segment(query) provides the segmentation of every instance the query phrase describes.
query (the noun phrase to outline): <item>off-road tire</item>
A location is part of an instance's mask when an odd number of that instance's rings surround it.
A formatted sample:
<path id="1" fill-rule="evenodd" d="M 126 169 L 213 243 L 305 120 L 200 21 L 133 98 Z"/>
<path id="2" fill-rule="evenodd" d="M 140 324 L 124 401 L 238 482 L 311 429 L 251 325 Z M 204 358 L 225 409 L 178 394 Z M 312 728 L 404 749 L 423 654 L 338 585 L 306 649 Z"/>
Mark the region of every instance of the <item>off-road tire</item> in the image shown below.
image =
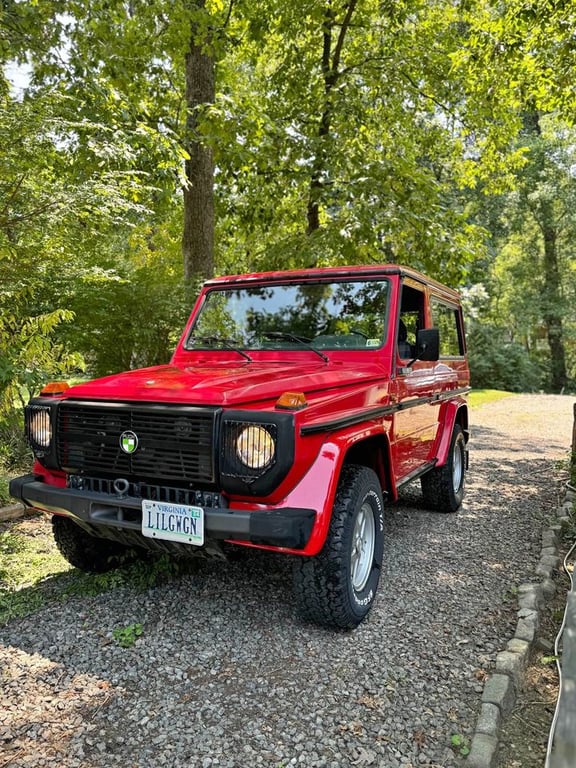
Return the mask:
<path id="1" fill-rule="evenodd" d="M 58 549 L 65 559 L 73 566 L 85 572 L 92 573 L 102 573 L 116 568 L 132 559 L 132 551 L 127 547 L 114 541 L 98 538 L 91 535 L 69 518 L 57 515 L 53 515 L 52 520 L 53 535 Z"/>
<path id="2" fill-rule="evenodd" d="M 356 627 L 366 617 L 374 602 L 380 577 L 383 556 L 384 526 L 382 491 L 378 478 L 371 469 L 357 465 L 348 465 L 343 468 L 337 491 L 328 534 L 323 548 L 317 556 L 296 558 L 294 565 L 294 592 L 300 613 L 304 619 L 331 628 L 350 629 Z M 359 555 L 356 546 L 359 539 L 360 528 L 363 522 L 372 540 L 363 555 L 363 575 L 356 570 Z M 356 589 L 354 578 L 361 581 Z"/>
<path id="3" fill-rule="evenodd" d="M 460 425 L 456 424 L 453 429 L 447 461 L 443 466 L 435 468 L 422 476 L 421 481 L 422 492 L 426 506 L 433 510 L 445 513 L 455 513 L 461 505 L 463 500 L 465 483 L 465 472 L 466 450 L 464 435 Z"/>

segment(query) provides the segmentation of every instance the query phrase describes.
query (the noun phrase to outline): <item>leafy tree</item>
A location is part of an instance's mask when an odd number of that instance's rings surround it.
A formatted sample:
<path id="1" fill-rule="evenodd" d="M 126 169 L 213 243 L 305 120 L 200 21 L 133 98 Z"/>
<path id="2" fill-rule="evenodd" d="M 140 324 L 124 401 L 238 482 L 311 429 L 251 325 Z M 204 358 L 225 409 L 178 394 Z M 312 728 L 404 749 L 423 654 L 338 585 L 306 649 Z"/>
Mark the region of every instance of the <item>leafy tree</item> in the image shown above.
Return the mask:
<path id="1" fill-rule="evenodd" d="M 470 66 L 454 64 L 470 33 L 459 8 L 452 3 L 319 2 L 238 1 L 230 6 L 213 0 L 167 4 L 136 0 L 128 6 L 118 0 L 53 0 L 25 13 L 26 37 L 22 47 L 33 60 L 36 83 L 57 87 L 82 100 L 81 112 L 88 121 L 101 114 L 103 125 L 129 132 L 138 167 L 151 175 L 169 205 L 180 204 L 177 186 L 182 183 L 184 212 L 183 243 L 186 278 L 212 273 L 212 171 L 216 164 L 217 263 L 220 268 L 232 263 L 266 266 L 360 260 L 398 259 L 435 272 L 449 280 L 461 280 L 481 243 L 481 234 L 470 225 L 458 187 L 501 173 L 497 139 L 508 135 L 503 129 L 490 144 L 494 124 L 510 125 L 508 104 L 482 102 L 473 113 L 465 97 Z M 155 171 L 171 164 L 176 172 L 171 179 Z M 475 131 L 465 125 L 472 114 Z M 24 15 L 16 2 L 11 11 Z"/>
<path id="2" fill-rule="evenodd" d="M 559 392 L 570 386 L 576 363 L 574 352 L 574 326 L 576 318 L 573 281 L 575 262 L 574 240 L 575 228 L 576 180 L 574 176 L 574 132 L 555 117 L 529 113 L 525 118 L 525 129 L 519 138 L 525 153 L 525 164 L 516 174 L 516 189 L 490 202 L 484 199 L 480 219 L 491 233 L 492 259 L 485 265 L 482 280 L 492 299 L 482 312 L 486 322 L 500 328 L 498 338 L 521 343 L 532 361 L 542 369 L 543 376 L 540 386 L 548 390 Z"/>
<path id="3" fill-rule="evenodd" d="M 99 270 L 113 244 L 127 243 L 129 235 L 148 210 L 142 198 L 154 196 L 154 191 L 143 184 L 138 171 L 131 167 L 131 152 L 125 135 L 86 121 L 72 123 L 61 116 L 63 111 L 71 110 L 70 98 L 47 92 L 22 101 L 15 100 L 5 91 L 0 104 L 0 214 L 0 383 L 5 407 L 9 408 L 22 387 L 32 392 L 46 376 L 62 375 L 83 366 L 77 345 L 67 348 L 63 341 L 62 323 L 70 323 L 74 317 L 72 298 L 83 275 Z M 100 174 L 93 173 L 88 162 L 84 167 L 76 164 L 81 131 L 94 165 L 100 165 Z"/>
<path id="4" fill-rule="evenodd" d="M 485 320 L 501 329 L 508 344 L 520 342 L 533 361 L 542 357 L 539 323 L 545 325 L 555 365 L 551 383 L 558 390 L 570 375 L 572 322 L 567 294 L 571 272 L 568 215 L 562 217 L 558 199 L 547 207 L 543 171 L 569 202 L 567 173 L 553 174 L 554 157 L 537 149 L 538 135 L 517 140 L 528 105 L 538 114 L 554 108 L 570 113 L 574 53 L 567 33 L 575 13 L 571 5 L 544 1 L 396 2 L 341 0 L 176 0 L 168 5 L 160 0 L 46 0 L 38 4 L 6 0 L 1 10 L 0 60 L 28 61 L 34 76 L 24 101 L 6 107 L 31 126 L 22 132 L 39 148 L 39 156 L 13 154 L 3 190 L 5 248 L 17 254 L 28 298 L 21 306 L 22 320 L 65 309 L 76 312 L 74 322 L 53 328 L 98 371 L 163 360 L 185 312 L 180 286 L 214 272 L 388 260 L 405 262 L 455 284 L 485 279 L 493 299 Z M 529 247 L 527 232 L 538 242 L 554 243 L 557 267 Z M 128 314 L 137 306 L 151 321 L 136 324 Z M 543 232 L 544 219 L 554 224 L 554 241 Z M 506 277 L 506 265 L 513 265 L 517 283 Z M 179 266 L 175 244 L 180 239 L 182 251 Z M 491 216 L 473 215 L 479 206 Z M 111 342 L 121 327 L 120 344 Z M 538 202 L 529 190 L 538 187 Z"/>
<path id="5" fill-rule="evenodd" d="M 545 122 L 536 111 L 525 116 L 527 140 L 530 151 L 527 164 L 522 172 L 517 196 L 518 212 L 524 221 L 531 220 L 537 229 L 542 277 L 542 288 L 540 308 L 550 352 L 550 388 L 555 392 L 563 391 L 568 382 L 564 334 L 564 319 L 567 309 L 564 299 L 562 285 L 563 258 L 574 257 L 573 241 L 576 225 L 574 210 L 576 203 L 576 180 L 573 173 L 574 161 L 573 137 L 560 137 L 557 125 L 554 133 L 545 134 Z"/>
<path id="6" fill-rule="evenodd" d="M 519 343 L 507 340 L 502 328 L 492 325 L 473 323 L 469 329 L 468 340 L 472 387 L 478 388 L 490 388 L 516 392 L 539 391 L 541 374 L 538 366 L 530 357 L 526 349 Z"/>
<path id="7" fill-rule="evenodd" d="M 481 234 L 467 222 L 467 212 L 457 184 L 472 184 L 481 162 L 471 165 L 462 158 L 471 148 L 463 142 L 459 122 L 463 89 L 458 81 L 450 87 L 451 53 L 463 43 L 452 4 L 349 4 L 308 2 L 300 5 L 267 3 L 270 11 L 250 20 L 249 30 L 254 42 L 233 50 L 221 64 L 223 93 L 216 102 L 217 117 L 224 121 L 221 135 L 237 134 L 235 145 L 216 157 L 226 184 L 219 198 L 223 238 L 235 236 L 230 253 L 235 261 L 269 265 L 327 263 L 396 259 L 433 271 L 447 279 L 460 280 L 481 243 Z"/>

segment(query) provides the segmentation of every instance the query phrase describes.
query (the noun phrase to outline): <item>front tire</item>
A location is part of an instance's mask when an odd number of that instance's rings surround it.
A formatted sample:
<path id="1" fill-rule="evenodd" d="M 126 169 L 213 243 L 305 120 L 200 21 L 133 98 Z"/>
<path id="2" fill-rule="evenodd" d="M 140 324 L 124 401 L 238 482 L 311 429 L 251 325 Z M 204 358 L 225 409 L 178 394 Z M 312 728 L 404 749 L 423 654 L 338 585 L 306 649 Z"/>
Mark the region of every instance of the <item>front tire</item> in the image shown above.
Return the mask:
<path id="1" fill-rule="evenodd" d="M 55 542 L 62 556 L 73 566 L 87 573 L 103 573 L 118 567 L 130 559 L 131 549 L 121 544 L 110 540 L 97 538 L 91 535 L 72 520 L 66 517 L 54 515 L 52 519 L 52 525 Z"/>
<path id="2" fill-rule="evenodd" d="M 421 477 L 421 484 L 425 505 L 434 510 L 446 513 L 452 513 L 457 511 L 462 503 L 464 495 L 466 459 L 466 448 L 464 434 L 459 424 L 455 424 L 452 435 L 447 462 L 441 467 L 435 468 Z"/>
<path id="3" fill-rule="evenodd" d="M 334 504 L 329 530 L 323 549 L 317 556 L 297 558 L 294 565 L 294 591 L 300 613 L 305 619 L 329 628 L 350 629 L 361 623 L 369 612 L 375 599 L 380 577 L 383 555 L 383 501 L 381 487 L 377 476 L 371 469 L 356 465 L 348 465 L 343 468 Z"/>

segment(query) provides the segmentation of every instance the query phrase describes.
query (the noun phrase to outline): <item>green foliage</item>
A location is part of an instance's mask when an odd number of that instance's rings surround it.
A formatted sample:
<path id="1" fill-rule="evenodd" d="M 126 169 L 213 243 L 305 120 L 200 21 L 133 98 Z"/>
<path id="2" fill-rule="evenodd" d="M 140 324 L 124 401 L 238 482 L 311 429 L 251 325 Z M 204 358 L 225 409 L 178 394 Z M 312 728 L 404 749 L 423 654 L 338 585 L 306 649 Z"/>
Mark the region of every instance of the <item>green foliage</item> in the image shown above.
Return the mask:
<path id="1" fill-rule="evenodd" d="M 327 101 L 322 67 L 324 16 L 323 4 L 310 3 L 308 13 L 295 13 L 293 5 L 270 2 L 266 22 L 249 18 L 249 30 L 258 35 L 258 46 L 246 35 L 246 47 L 236 47 L 223 63 L 222 95 L 210 115 L 216 135 L 214 140 L 217 162 L 231 183 L 219 188 L 221 242 L 230 243 L 230 251 L 222 254 L 225 261 L 247 261 L 259 267 L 297 266 L 395 260 L 433 272 L 451 282 L 464 280 L 468 264 L 482 245 L 482 234 L 467 219 L 465 203 L 457 189 L 463 178 L 459 162 L 463 147 L 448 126 L 458 111 L 461 83 L 449 83 L 450 61 L 445 52 L 462 45 L 449 3 L 441 8 L 418 3 L 410 17 L 406 11 L 367 2 L 356 8 L 344 42 L 336 83 Z M 322 178 L 316 193 L 321 207 L 321 228 L 310 237 L 305 234 L 306 208 L 312 169 L 318 170 Z M 331 130 L 320 138 L 319 125 L 328 110 Z M 334 8 L 335 18 L 344 11 Z M 238 140 L 231 146 L 230 133 Z"/>
<path id="2" fill-rule="evenodd" d="M 4 472 L 0 466 L 0 507 L 6 505 L 10 502 L 9 485 L 9 481 L 8 477 L 3 476 L 2 472 Z"/>
<path id="3" fill-rule="evenodd" d="M 55 340 L 55 332 L 61 322 L 72 320 L 73 314 L 68 310 L 56 310 L 31 317 L 19 313 L 23 311 L 18 304 L 19 296 L 11 295 L 12 308 L 3 313 L 0 319 L 0 414 L 7 411 L 21 398 L 24 392 L 36 392 L 42 383 L 51 377 L 56 378 L 65 376 L 72 371 L 82 370 L 84 366 L 81 356 L 70 352 Z M 0 290 L 0 297 L 8 304 L 7 291 Z"/>
<path id="4" fill-rule="evenodd" d="M 63 114 L 72 109 L 72 99 L 48 93 L 20 102 L 5 95 L 0 113 L 0 225 L 0 410 L 9 410 L 16 401 L 36 391 L 47 378 L 59 378 L 84 369 L 83 355 L 63 342 L 63 328 L 76 320 L 70 301 L 78 278 L 117 241 L 122 228 L 129 234 L 135 219 L 146 210 L 141 201 L 143 185 L 124 168 L 131 163 L 124 135 L 103 127 L 96 139 L 97 126 L 84 121 L 81 125 L 64 118 Z M 79 166 L 76 159 L 81 134 L 87 135 L 92 158 L 100 157 L 98 174 L 91 173 L 89 165 Z M 136 186 L 139 194 L 134 198 Z"/>
<path id="5" fill-rule="evenodd" d="M 456 753 L 462 757 L 466 757 L 470 752 L 469 740 L 464 736 L 460 734 L 454 734 L 451 738 L 451 744 L 453 749 Z"/>
<path id="6" fill-rule="evenodd" d="M 4 412 L 0 417 L 0 470 L 13 471 L 18 471 L 30 465 L 32 456 L 29 448 L 25 439 L 24 431 L 23 412 L 19 409 Z"/>
<path id="7" fill-rule="evenodd" d="M 129 648 L 133 646 L 137 639 L 137 638 L 141 636 L 143 632 L 143 625 L 139 623 L 135 623 L 124 627 L 115 628 L 112 633 L 112 637 L 121 648 Z"/>
<path id="8" fill-rule="evenodd" d="M 541 375 L 537 365 L 531 360 L 526 350 L 518 343 L 506 341 L 503 331 L 496 326 L 476 325 L 469 329 L 468 339 L 471 385 L 476 388 L 498 389 L 513 392 L 538 391 L 540 387 Z"/>
<path id="9" fill-rule="evenodd" d="M 216 189 L 218 201 L 218 259 L 220 271 L 306 264 L 394 259 L 437 273 L 440 278 L 461 281 L 481 244 L 481 232 L 470 222 L 458 188 L 475 183 L 484 159 L 482 129 L 510 113 L 505 103 L 490 101 L 490 111 L 477 108 L 476 132 L 457 133 L 469 72 L 452 61 L 466 42 L 466 29 L 452 3 L 418 3 L 410 9 L 371 2 L 333 7 L 329 15 L 323 3 L 238 2 L 230 9 L 218 3 L 207 3 L 207 13 L 186 5 L 168 8 L 162 3 L 80 2 L 66 4 L 72 25 L 50 1 L 28 12 L 25 20 L 35 44 L 28 51 L 38 83 L 55 84 L 71 105 L 62 112 L 69 119 L 76 114 L 76 163 L 81 174 L 99 174 L 128 165 L 137 199 L 145 199 L 135 169 L 155 188 L 154 210 L 165 214 L 167 204 L 175 204 L 186 143 L 186 116 L 180 105 L 191 24 L 199 37 L 209 34 L 219 70 L 217 103 L 195 116 L 196 131 L 213 149 L 218 170 Z M 304 235 L 313 174 L 317 180 L 316 198 L 320 208 L 322 234 L 310 239 Z M 503 169 L 490 158 L 482 177 L 500 179 Z M 326 72 L 325 50 L 327 24 L 331 31 L 330 81 Z M 58 53 L 65 46 L 66 58 Z"/>
<path id="10" fill-rule="evenodd" d="M 95 266 L 79 273 L 69 300 L 76 314 L 76 322 L 63 330 L 62 336 L 68 344 L 78 350 L 86 361 L 90 375 L 103 375 L 131 368 L 167 363 L 191 308 L 187 306 L 179 256 L 173 247 L 173 242 L 162 232 L 152 235 L 139 228 L 132 235 L 129 251 L 105 269 Z"/>
<path id="11" fill-rule="evenodd" d="M 12 500 L 9 493 L 9 479 L 17 473 L 29 471 L 31 464 L 32 455 L 24 437 L 23 413 L 21 409 L 14 409 L 10 411 L 6 410 L 0 414 L 0 506 L 9 504 Z"/>
<path id="12" fill-rule="evenodd" d="M 540 111 L 560 113 L 565 119 L 574 121 L 576 97 L 572 86 L 576 62 L 569 32 L 576 24 L 576 8 L 572 2 L 537 2 L 527 3 L 523 0 L 512 0 L 497 7 L 490 1 L 479 0 L 465 4 L 464 18 L 468 28 L 468 43 L 458 60 L 471 62 L 469 88 L 471 94 L 490 88 L 495 99 L 505 99 L 518 115 L 524 105 L 531 103 Z"/>
<path id="13" fill-rule="evenodd" d="M 569 377 L 576 377 L 576 334 L 575 299 L 573 139 L 558 118 L 573 120 L 575 61 L 567 32 L 576 22 L 573 5 L 474 2 L 320 2 L 316 0 L 271 0 L 167 4 L 159 0 L 47 0 L 31 3 L 7 1 L 1 11 L 0 62 L 27 62 L 33 79 L 20 100 L 11 96 L 5 77 L 0 76 L 0 395 L 7 408 L 47 379 L 87 368 L 90 375 L 167 361 L 190 306 L 184 292 L 180 248 L 187 148 L 194 141 L 210 148 L 216 161 L 216 268 L 219 273 L 390 260 L 408 264 L 456 286 L 485 282 L 490 301 L 479 312 L 494 341 L 474 332 L 486 358 L 474 362 L 476 381 L 495 378 L 530 387 L 553 384 L 556 355 L 543 347 L 542 328 L 553 342 L 560 326 Z M 186 113 L 185 68 L 191 37 L 214 58 L 218 80 L 215 102 Z M 542 278 L 542 214 L 556 222 L 559 289 Z M 554 110 L 537 141 L 527 140 L 526 114 Z M 318 229 L 306 231 L 311 203 L 318 206 Z M 506 359 L 522 371 L 506 373 L 501 351 L 506 345 Z"/>
<path id="14" fill-rule="evenodd" d="M 483 282 L 466 292 L 470 316 L 491 326 L 491 333 L 502 343 L 521 344 L 540 377 L 539 388 L 551 391 L 573 389 L 576 372 L 576 292 L 575 288 L 576 180 L 573 173 L 575 154 L 574 132 L 553 116 L 545 117 L 532 113 L 525 117 L 526 128 L 517 140 L 526 150 L 526 164 L 516 175 L 516 190 L 492 200 L 477 198 L 478 221 L 490 232 L 492 259 L 479 263 L 475 277 Z M 531 375 L 526 384 L 527 388 L 535 386 Z"/>

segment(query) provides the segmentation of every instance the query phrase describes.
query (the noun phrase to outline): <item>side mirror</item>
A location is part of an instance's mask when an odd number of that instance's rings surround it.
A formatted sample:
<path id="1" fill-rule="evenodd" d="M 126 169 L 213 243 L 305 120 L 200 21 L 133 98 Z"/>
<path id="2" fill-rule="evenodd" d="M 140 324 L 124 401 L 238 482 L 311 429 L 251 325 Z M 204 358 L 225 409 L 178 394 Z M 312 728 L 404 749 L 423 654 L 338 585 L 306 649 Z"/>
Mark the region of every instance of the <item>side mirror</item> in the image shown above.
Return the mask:
<path id="1" fill-rule="evenodd" d="M 439 358 L 439 330 L 436 328 L 422 329 L 417 332 L 416 349 L 416 360 L 429 361 L 437 361 Z"/>

